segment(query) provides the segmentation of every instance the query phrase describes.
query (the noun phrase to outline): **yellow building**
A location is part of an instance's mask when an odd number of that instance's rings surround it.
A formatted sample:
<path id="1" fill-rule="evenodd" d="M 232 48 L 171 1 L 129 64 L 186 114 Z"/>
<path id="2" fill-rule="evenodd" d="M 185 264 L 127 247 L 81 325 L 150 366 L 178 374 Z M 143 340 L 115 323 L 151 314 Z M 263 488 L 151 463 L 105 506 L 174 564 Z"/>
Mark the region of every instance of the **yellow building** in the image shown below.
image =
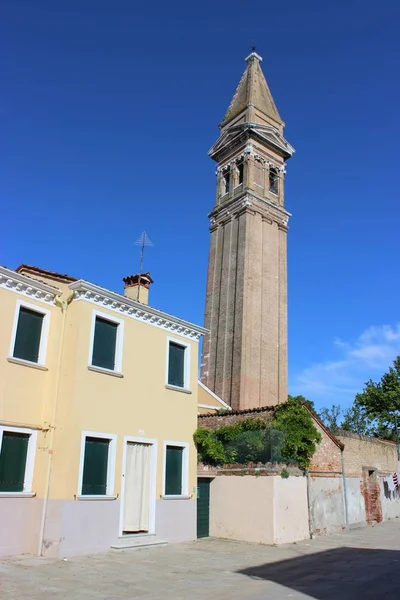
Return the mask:
<path id="1" fill-rule="evenodd" d="M 110 547 L 151 542 L 193 540 L 196 536 L 196 452 L 192 437 L 197 424 L 199 389 L 207 395 L 207 391 L 198 386 L 198 342 L 207 330 L 146 305 L 148 289 L 152 281 L 148 274 L 125 278 L 124 296 L 87 282 L 22 264 L 16 271 L 0 267 L 0 303 L 1 309 L 0 356 L 0 555 L 27 553 L 61 557 L 106 550 Z"/>

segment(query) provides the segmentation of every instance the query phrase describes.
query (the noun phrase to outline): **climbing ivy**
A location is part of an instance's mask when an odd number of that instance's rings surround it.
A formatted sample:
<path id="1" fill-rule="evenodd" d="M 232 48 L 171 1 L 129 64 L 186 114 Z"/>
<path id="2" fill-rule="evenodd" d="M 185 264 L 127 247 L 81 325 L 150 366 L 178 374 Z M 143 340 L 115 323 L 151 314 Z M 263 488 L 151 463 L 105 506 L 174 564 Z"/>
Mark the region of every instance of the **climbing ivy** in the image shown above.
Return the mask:
<path id="1" fill-rule="evenodd" d="M 281 450 L 282 456 L 289 460 L 297 462 L 299 466 L 305 469 L 309 467 L 310 460 L 317 448 L 317 444 L 321 441 L 322 437 L 316 428 L 312 417 L 310 413 L 299 399 L 293 398 L 276 407 L 274 416 L 271 425 L 284 433 L 284 441 Z"/>
<path id="2" fill-rule="evenodd" d="M 194 439 L 198 452 L 198 461 L 210 465 L 217 465 L 237 463 L 239 464 L 275 462 L 292 462 L 307 470 L 310 460 L 315 451 L 322 437 L 315 427 L 311 414 L 305 407 L 299 398 L 290 398 L 287 402 L 276 407 L 273 417 L 269 420 L 251 417 L 238 421 L 233 424 L 222 426 L 215 430 L 211 430 L 199 427 L 194 434 Z"/>

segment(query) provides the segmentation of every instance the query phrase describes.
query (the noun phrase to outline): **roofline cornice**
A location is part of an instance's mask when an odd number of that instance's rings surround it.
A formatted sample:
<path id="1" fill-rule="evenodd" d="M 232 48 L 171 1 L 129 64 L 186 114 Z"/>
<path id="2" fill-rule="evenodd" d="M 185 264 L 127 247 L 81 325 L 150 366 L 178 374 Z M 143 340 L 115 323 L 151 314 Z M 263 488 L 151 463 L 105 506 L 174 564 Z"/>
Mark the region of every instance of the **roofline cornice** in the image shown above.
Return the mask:
<path id="1" fill-rule="evenodd" d="M 0 288 L 17 293 L 36 300 L 50 304 L 54 304 L 54 298 L 61 293 L 59 289 L 44 283 L 33 278 L 16 272 L 16 271 L 0 266 Z"/>
<path id="2" fill-rule="evenodd" d="M 198 340 L 201 336 L 207 334 L 208 330 L 204 328 L 186 321 L 117 293 L 111 291 L 83 280 L 79 280 L 67 286 L 75 293 L 75 299 L 87 301 L 98 306 L 101 306 L 119 314 L 123 314 L 140 321 L 177 334 L 189 339 Z"/>

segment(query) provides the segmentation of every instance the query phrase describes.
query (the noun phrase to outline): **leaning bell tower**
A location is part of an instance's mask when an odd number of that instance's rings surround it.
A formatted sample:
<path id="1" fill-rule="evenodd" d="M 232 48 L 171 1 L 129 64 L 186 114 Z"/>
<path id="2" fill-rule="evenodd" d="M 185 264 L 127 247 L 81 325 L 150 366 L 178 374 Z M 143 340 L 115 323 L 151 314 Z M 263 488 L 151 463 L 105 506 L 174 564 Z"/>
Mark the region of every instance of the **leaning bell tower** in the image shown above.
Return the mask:
<path id="1" fill-rule="evenodd" d="M 261 68 L 262 58 L 253 50 L 246 60 L 247 66 L 221 124 L 219 138 L 209 151 L 209 155 L 217 164 L 217 188 L 215 205 L 210 215 L 210 243 L 205 312 L 205 325 L 211 332 L 204 338 L 200 380 L 236 410 L 279 404 L 287 400 L 287 375 L 288 361 L 287 338 L 287 235 L 289 214 L 284 206 L 285 161 L 293 155 L 294 149 L 283 137 L 283 124 Z"/>

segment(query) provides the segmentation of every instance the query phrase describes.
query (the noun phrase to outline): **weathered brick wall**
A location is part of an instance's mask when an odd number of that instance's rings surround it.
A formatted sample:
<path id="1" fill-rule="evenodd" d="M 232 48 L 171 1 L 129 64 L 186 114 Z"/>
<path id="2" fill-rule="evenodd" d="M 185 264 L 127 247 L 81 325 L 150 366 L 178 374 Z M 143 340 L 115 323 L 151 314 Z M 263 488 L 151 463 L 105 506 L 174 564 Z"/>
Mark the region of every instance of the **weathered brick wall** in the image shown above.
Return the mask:
<path id="1" fill-rule="evenodd" d="M 231 425 L 235 423 L 250 418 L 258 418 L 268 422 L 274 417 L 273 409 L 267 409 L 262 411 L 258 410 L 250 411 L 245 411 L 240 414 L 236 413 L 237 412 L 209 415 L 198 415 L 198 426 L 211 430 L 215 430 L 224 425 Z"/>
<path id="2" fill-rule="evenodd" d="M 366 520 L 368 524 L 372 524 L 375 522 L 380 523 L 383 519 L 379 483 L 377 477 L 373 475 L 369 476 L 368 472 L 364 471 L 363 480 L 361 487 L 361 492 L 365 500 Z"/>
<path id="3" fill-rule="evenodd" d="M 341 431 L 337 438 L 345 445 L 344 454 L 345 468 L 346 476 L 351 477 L 361 477 L 363 474 L 363 467 L 368 467 L 371 469 L 377 469 L 380 473 L 385 474 L 393 473 L 398 469 L 397 454 L 397 445 L 393 442 L 371 438 L 348 432 Z"/>
<path id="4" fill-rule="evenodd" d="M 234 464 L 226 465 L 219 467 L 211 467 L 200 463 L 198 466 L 197 473 L 198 477 L 214 477 L 223 475 L 230 476 L 241 476 L 248 475 L 257 477 L 264 476 L 280 476 L 284 468 L 290 476 L 303 477 L 304 475 L 303 471 L 298 467 L 287 463 L 268 463 L 264 464 L 260 463 L 256 464 L 250 462 L 248 465 Z"/>
<path id="5" fill-rule="evenodd" d="M 312 457 L 309 469 L 310 471 L 329 472 L 341 472 L 342 469 L 341 464 L 341 451 L 337 444 L 330 438 L 322 427 L 318 423 L 314 421 L 314 425 L 321 434 L 322 439 L 313 457 Z"/>

